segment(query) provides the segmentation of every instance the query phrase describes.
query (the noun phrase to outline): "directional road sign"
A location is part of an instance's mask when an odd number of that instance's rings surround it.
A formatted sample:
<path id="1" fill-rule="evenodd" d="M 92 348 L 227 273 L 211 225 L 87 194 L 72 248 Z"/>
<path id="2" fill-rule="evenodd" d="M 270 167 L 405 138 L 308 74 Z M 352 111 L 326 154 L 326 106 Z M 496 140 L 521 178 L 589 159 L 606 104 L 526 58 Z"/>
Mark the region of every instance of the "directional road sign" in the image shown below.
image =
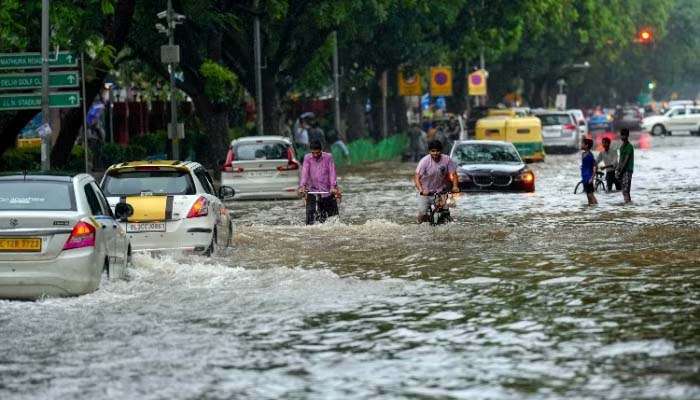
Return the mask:
<path id="1" fill-rule="evenodd" d="M 29 73 L 21 74 L 8 74 L 0 75 L 0 90 L 7 89 L 30 89 L 41 88 L 42 82 L 42 77 L 41 73 Z M 78 71 L 73 72 L 58 72 L 50 73 L 49 80 L 49 87 L 54 88 L 63 88 L 78 87 L 79 81 Z"/>
<path id="2" fill-rule="evenodd" d="M 0 53 L 0 69 L 14 69 L 37 68 L 41 68 L 42 64 L 41 55 L 39 52 L 29 52 L 27 53 Z M 77 56 L 72 52 L 65 51 L 58 53 L 57 57 L 55 53 L 49 55 L 49 67 L 77 67 Z"/>
<path id="3" fill-rule="evenodd" d="M 0 111 L 9 110 L 32 109 L 41 109 L 41 94 L 21 94 L 8 94 L 0 95 Z M 74 108 L 79 106 L 81 99 L 78 92 L 58 92 L 54 93 L 50 93 L 49 104 L 51 108 Z"/>

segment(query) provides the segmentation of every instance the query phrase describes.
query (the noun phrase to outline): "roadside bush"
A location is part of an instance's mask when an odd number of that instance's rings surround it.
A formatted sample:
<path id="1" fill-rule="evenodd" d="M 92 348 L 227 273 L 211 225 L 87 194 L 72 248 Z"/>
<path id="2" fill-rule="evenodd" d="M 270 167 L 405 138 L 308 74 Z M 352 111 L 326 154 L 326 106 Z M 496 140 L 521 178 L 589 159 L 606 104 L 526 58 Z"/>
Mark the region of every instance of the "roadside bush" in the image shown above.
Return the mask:
<path id="1" fill-rule="evenodd" d="M 337 164 L 342 165 L 358 165 L 358 164 L 393 160 L 399 158 L 405 151 L 409 143 L 407 135 L 399 134 L 382 140 L 376 143 L 371 139 L 364 138 L 353 141 L 348 144 L 350 154 L 347 158 L 337 146 L 333 146 L 332 150 L 333 156 Z"/>
<path id="2" fill-rule="evenodd" d="M 167 132 L 163 131 L 157 131 L 155 132 L 148 133 L 142 136 L 135 137 L 130 140 L 129 146 L 135 145 L 140 146 L 145 149 L 147 156 L 161 156 L 167 152 L 168 143 Z"/>
<path id="3" fill-rule="evenodd" d="M 102 165 L 106 168 L 114 164 L 118 163 L 123 162 L 124 158 L 124 150 L 122 146 L 116 143 L 107 143 L 102 146 L 101 155 Z"/>
<path id="4" fill-rule="evenodd" d="M 146 160 L 148 153 L 145 147 L 135 144 L 130 144 L 123 149 L 123 157 L 122 161 L 131 161 Z"/>
<path id="5" fill-rule="evenodd" d="M 41 151 L 40 147 L 30 147 L 26 148 L 14 148 L 6 150 L 0 158 L 0 171 L 13 171 L 36 170 L 40 169 L 41 165 Z"/>

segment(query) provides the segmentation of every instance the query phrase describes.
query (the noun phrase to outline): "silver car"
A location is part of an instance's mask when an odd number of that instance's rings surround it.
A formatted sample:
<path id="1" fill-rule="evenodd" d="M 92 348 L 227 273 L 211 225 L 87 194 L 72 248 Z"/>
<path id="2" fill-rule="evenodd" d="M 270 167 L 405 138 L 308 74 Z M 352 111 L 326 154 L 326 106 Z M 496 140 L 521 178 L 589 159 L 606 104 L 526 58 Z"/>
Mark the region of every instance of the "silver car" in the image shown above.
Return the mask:
<path id="1" fill-rule="evenodd" d="M 86 174 L 75 176 L 23 175 L 0 176 L 0 298 L 34 299 L 46 296 L 67 296 L 84 294 L 95 290 L 99 287 L 103 271 L 107 270 L 109 278 L 121 278 L 125 276 L 130 254 L 130 242 L 117 220 L 127 218 L 133 211 L 129 205 L 120 204 L 114 216 L 106 199 L 92 177 Z"/>
<path id="2" fill-rule="evenodd" d="M 232 141 L 225 163 L 222 167 L 221 180 L 223 185 L 232 187 L 235 191 L 235 199 L 298 198 L 297 191 L 299 180 L 300 165 L 296 159 L 292 144 L 287 138 L 280 136 L 258 136 L 254 137 L 245 137 Z"/>
<path id="3" fill-rule="evenodd" d="M 574 117 L 571 113 L 564 111 L 537 111 L 533 113 L 542 121 L 542 133 L 544 146 L 548 150 L 552 150 L 559 149 L 574 152 L 578 151 L 583 136 Z"/>

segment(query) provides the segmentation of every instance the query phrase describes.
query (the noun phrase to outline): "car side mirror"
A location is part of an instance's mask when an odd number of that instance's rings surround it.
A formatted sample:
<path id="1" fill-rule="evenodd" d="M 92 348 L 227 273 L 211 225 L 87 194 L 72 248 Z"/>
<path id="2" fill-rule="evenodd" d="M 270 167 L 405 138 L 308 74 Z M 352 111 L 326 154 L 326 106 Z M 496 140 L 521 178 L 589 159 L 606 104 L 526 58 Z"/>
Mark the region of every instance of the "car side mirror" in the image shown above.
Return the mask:
<path id="1" fill-rule="evenodd" d="M 129 216 L 133 215 L 134 211 L 133 207 L 129 204 L 123 202 L 119 202 L 121 203 L 116 204 L 114 213 L 116 218 L 121 222 L 126 222 Z"/>
<path id="2" fill-rule="evenodd" d="M 232 187 L 228 186 L 221 186 L 219 189 L 219 195 L 218 197 L 222 200 L 229 200 L 233 199 L 235 195 L 235 191 Z"/>

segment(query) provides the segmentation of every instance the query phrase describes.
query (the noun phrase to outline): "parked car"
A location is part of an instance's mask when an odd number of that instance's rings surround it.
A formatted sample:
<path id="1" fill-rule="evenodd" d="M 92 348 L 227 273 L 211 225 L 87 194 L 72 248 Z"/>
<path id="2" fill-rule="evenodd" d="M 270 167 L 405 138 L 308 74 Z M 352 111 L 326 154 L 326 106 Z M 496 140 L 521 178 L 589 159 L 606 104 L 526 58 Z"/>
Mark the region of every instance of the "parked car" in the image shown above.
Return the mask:
<path id="1" fill-rule="evenodd" d="M 106 270 L 110 278 L 124 278 L 131 251 L 128 237 L 118 221 L 128 217 L 133 210 L 124 203 L 115 204 L 117 211 L 113 214 L 102 192 L 91 176 L 84 174 L 74 176 L 22 175 L 0 176 L 0 298 L 35 299 L 45 296 L 68 296 L 86 294 L 99 288 L 102 272 Z"/>
<path id="2" fill-rule="evenodd" d="M 221 183 L 235 189 L 235 199 L 263 199 L 286 198 L 298 198 L 297 190 L 299 185 L 300 165 L 296 159 L 294 149 L 289 139 L 281 136 L 257 136 L 240 138 L 232 141 L 225 161 L 222 166 Z"/>
<path id="3" fill-rule="evenodd" d="M 631 131 L 640 131 L 643 118 L 643 109 L 633 106 L 628 106 L 618 110 L 613 117 L 613 130 L 618 132 L 625 127 Z"/>
<path id="4" fill-rule="evenodd" d="M 588 125 L 586 119 L 582 110 L 578 109 L 571 109 L 567 110 L 573 117 L 575 121 L 579 131 L 581 137 L 585 137 L 589 135 L 588 129 Z"/>
<path id="5" fill-rule="evenodd" d="M 649 132 L 653 135 L 669 135 L 675 132 L 685 131 L 689 132 L 693 135 L 700 134 L 700 107 L 695 106 L 689 107 L 673 107 L 662 115 L 657 115 L 644 118 L 641 124 L 642 129 Z"/>
<path id="6" fill-rule="evenodd" d="M 182 251 L 210 255 L 228 246 L 232 237 L 233 227 L 229 211 L 223 201 L 233 198 L 234 192 L 232 188 L 223 185 L 215 192 L 213 180 L 203 166 L 195 162 L 169 161 L 135 161 L 117 164 L 109 167 L 100 184 L 112 208 L 120 202 L 125 202 L 133 207 L 133 214 L 125 221 L 121 223 L 132 243 L 132 247 L 134 252 L 171 251 Z"/>
<path id="7" fill-rule="evenodd" d="M 513 144 L 504 141 L 469 140 L 455 143 L 451 151 L 450 155 L 458 167 L 459 185 L 461 190 L 500 191 L 514 191 L 535 192 L 535 175 L 523 161 Z"/>
<path id="8" fill-rule="evenodd" d="M 560 149 L 572 152 L 576 152 L 580 147 L 581 138 L 583 137 L 579 130 L 576 122 L 572 114 L 564 111 L 539 111 L 534 114 L 541 120 L 542 126 L 542 133 L 545 149 L 548 150 Z"/>

